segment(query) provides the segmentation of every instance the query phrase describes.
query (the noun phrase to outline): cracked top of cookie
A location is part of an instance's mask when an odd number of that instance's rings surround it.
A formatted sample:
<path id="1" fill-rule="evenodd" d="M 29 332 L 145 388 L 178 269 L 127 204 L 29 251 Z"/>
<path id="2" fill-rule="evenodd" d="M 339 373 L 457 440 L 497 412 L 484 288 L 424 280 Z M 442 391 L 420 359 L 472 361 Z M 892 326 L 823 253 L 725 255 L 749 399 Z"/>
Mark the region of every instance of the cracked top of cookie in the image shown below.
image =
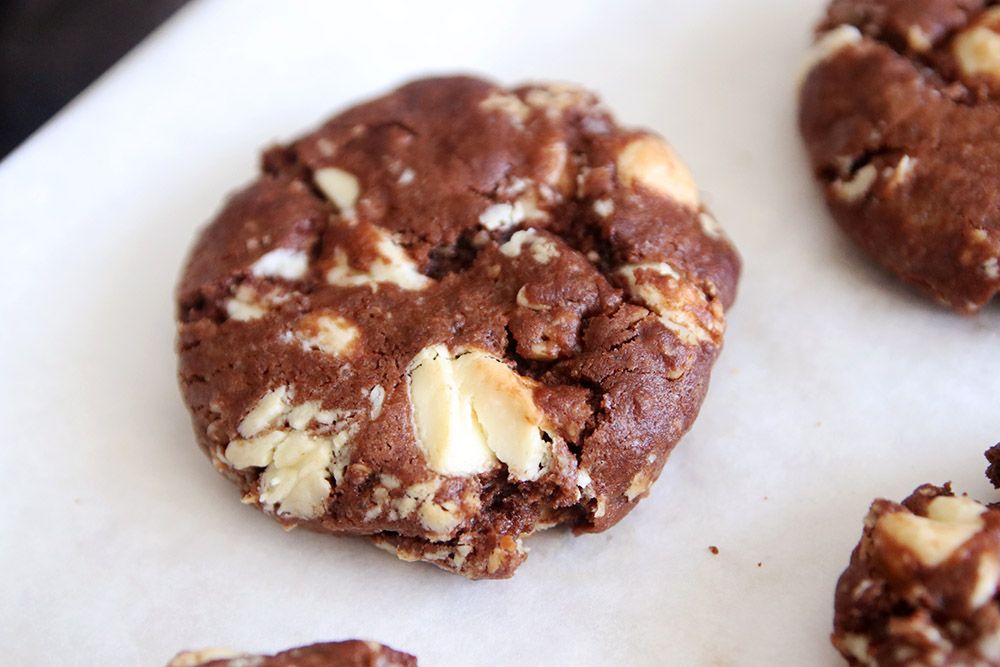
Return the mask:
<path id="1" fill-rule="evenodd" d="M 800 95 L 800 124 L 813 164 L 837 220 L 860 245 L 893 272 L 948 307 L 967 314 L 977 311 L 1000 290 L 1000 188 L 995 187 L 1000 163 L 1000 5 L 979 0 L 833 0 L 818 31 L 818 41 L 809 58 Z"/>
<path id="2" fill-rule="evenodd" d="M 695 419 L 724 333 L 724 309 L 733 301 L 740 264 L 735 251 L 703 204 L 691 175 L 667 144 L 653 133 L 621 129 L 590 92 L 563 85 L 532 85 L 509 90 L 471 77 L 420 80 L 338 115 L 311 134 L 265 153 L 261 177 L 233 196 L 196 243 L 178 288 L 180 378 L 200 442 L 220 470 L 241 485 L 246 498 L 284 521 L 326 531 L 367 534 L 405 559 L 423 559 L 470 576 L 508 576 L 525 555 L 519 539 L 539 528 L 566 522 L 580 530 L 603 530 L 621 518 L 648 489 L 673 446 Z"/>
<path id="3" fill-rule="evenodd" d="M 866 521 L 862 538 L 837 586 L 833 643 L 852 665 L 877 665 L 881 667 L 916 667 L 938 665 L 1000 665 L 1000 603 L 996 600 L 1000 583 L 1000 511 L 983 505 L 967 497 L 953 495 L 949 486 L 923 485 L 900 505 L 886 500 L 875 500 Z"/>

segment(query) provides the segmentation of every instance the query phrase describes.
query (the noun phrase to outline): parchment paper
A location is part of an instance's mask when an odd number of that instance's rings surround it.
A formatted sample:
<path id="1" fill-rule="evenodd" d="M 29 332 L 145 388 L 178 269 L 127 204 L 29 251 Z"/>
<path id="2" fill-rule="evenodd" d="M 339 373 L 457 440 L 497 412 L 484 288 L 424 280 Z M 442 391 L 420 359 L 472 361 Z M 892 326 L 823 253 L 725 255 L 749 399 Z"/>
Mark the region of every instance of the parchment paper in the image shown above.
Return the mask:
<path id="1" fill-rule="evenodd" d="M 0 511 L 0 662 L 13 665 L 162 665 L 179 649 L 219 645 L 271 651 L 313 641 L 355 637 L 375 638 L 419 655 L 422 665 L 840 665 L 828 643 L 834 583 L 859 535 L 868 503 L 878 495 L 899 499 L 921 482 L 950 480 L 983 500 L 1000 500 L 984 481 L 982 451 L 1000 438 L 1000 305 L 975 318 L 960 318 L 922 301 L 860 257 L 831 223 L 809 175 L 794 120 L 796 71 L 823 0 L 721 0 L 637 2 L 362 2 L 203 0 L 189 6 L 0 166 L 0 404 L 3 507 Z M 468 582 L 425 565 L 403 563 L 361 541 L 285 531 L 239 498 L 197 450 L 176 388 L 172 291 L 186 248 L 226 194 L 252 176 L 260 146 L 297 135 L 347 103 L 371 96 L 420 73 L 474 71 L 511 83 L 531 78 L 579 81 L 599 91 L 623 121 L 662 131 L 689 163 L 719 219 L 742 251 L 747 269 L 701 420 L 679 446 L 650 497 L 611 532 L 578 538 L 557 530 L 532 539 L 530 559 L 509 582 Z"/>

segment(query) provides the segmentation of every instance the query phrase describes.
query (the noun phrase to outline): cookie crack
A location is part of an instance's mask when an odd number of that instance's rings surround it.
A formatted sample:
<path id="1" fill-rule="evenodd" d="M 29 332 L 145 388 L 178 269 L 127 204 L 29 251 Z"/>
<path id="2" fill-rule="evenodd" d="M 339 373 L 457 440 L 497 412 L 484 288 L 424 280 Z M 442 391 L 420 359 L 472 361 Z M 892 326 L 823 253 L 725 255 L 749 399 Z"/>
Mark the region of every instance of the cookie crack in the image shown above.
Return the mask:
<path id="1" fill-rule="evenodd" d="M 504 325 L 505 343 L 504 357 L 510 361 L 514 362 L 516 370 L 520 375 L 528 377 L 543 384 L 547 384 L 542 378 L 556 365 L 562 360 L 536 360 L 528 359 L 516 351 L 518 343 L 507 320 Z"/>
<path id="2" fill-rule="evenodd" d="M 889 145 L 885 145 L 874 148 L 870 148 L 851 158 L 849 164 L 835 165 L 824 165 L 817 170 L 817 177 L 828 184 L 839 180 L 853 178 L 862 169 L 873 163 L 877 158 L 897 156 L 906 154 L 906 150 Z"/>

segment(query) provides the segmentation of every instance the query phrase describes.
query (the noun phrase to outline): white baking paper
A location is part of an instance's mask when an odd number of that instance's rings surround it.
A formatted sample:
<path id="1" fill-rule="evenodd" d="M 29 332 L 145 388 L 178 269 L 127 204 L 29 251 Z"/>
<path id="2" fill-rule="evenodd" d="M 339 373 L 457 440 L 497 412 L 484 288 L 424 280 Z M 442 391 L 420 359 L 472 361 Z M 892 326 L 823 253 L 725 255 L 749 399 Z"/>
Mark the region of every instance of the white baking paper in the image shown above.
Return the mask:
<path id="1" fill-rule="evenodd" d="M 220 645 L 261 652 L 336 638 L 369 637 L 418 654 L 422 665 L 753 665 L 842 665 L 829 645 L 833 587 L 859 535 L 867 504 L 878 495 L 899 499 L 921 482 L 947 480 L 985 500 L 1000 500 L 984 481 L 982 452 L 1000 438 L 1000 304 L 973 318 L 958 317 L 927 303 L 862 259 L 831 223 L 811 179 L 795 125 L 795 74 L 823 0 L 369 2 L 203 0 L 192 4 L 0 165 L 0 462 L 3 472 L 0 524 L 0 662 L 12 665 L 163 665 L 178 649 Z M 618 526 L 604 534 L 575 538 L 560 529 L 531 539 L 532 555 L 511 581 L 469 582 L 426 565 L 401 563 L 364 541 L 285 531 L 246 505 L 198 451 L 176 387 L 172 290 L 187 246 L 227 193 L 253 176 L 260 146 L 297 135 L 337 109 L 422 73 L 478 72 L 512 84 L 529 78 L 578 81 L 598 90 L 623 121 L 662 131 L 689 163 L 716 214 L 743 254 L 746 271 L 701 419 L 674 454 L 650 497 Z"/>

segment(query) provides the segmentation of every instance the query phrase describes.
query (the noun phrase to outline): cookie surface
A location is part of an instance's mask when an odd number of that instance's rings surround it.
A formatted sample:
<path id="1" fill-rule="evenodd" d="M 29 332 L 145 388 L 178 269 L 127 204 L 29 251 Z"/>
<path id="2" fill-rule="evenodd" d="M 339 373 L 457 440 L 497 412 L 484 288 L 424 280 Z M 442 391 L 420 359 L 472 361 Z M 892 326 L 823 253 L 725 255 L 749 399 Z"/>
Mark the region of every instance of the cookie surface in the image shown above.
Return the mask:
<path id="1" fill-rule="evenodd" d="M 233 196 L 194 247 L 178 290 L 180 380 L 200 444 L 220 471 L 241 486 L 245 502 L 260 506 L 283 523 L 334 533 L 368 535 L 404 560 L 424 560 L 473 578 L 509 576 L 525 556 L 522 538 L 540 529 L 566 523 L 578 532 L 601 531 L 619 521 L 645 494 L 698 412 L 724 332 L 724 309 L 733 301 L 740 263 L 734 250 L 703 205 L 689 172 L 662 140 L 650 133 L 620 129 L 591 93 L 567 86 L 529 86 L 508 90 L 471 77 L 421 80 L 335 117 L 310 135 L 265 153 L 261 178 Z"/>
<path id="2" fill-rule="evenodd" d="M 833 0 L 806 67 L 800 93 L 800 126 L 813 166 L 835 219 L 854 241 L 889 270 L 945 306 L 964 313 L 974 313 L 993 298 L 1000 288 L 1000 130 L 1000 7 L 978 0 Z"/>
<path id="3" fill-rule="evenodd" d="M 864 534 L 836 588 L 833 644 L 852 665 L 887 667 L 1000 665 L 1000 602 L 996 599 L 1000 577 L 1000 511 L 952 494 L 950 488 L 924 485 L 901 504 L 876 499 L 865 522 Z"/>
<path id="4" fill-rule="evenodd" d="M 370 641 L 350 640 L 348 641 L 320 643 L 285 651 L 272 655 L 255 655 L 231 651 L 226 649 L 208 649 L 179 653 L 166 667 L 417 667 L 416 657 Z"/>

